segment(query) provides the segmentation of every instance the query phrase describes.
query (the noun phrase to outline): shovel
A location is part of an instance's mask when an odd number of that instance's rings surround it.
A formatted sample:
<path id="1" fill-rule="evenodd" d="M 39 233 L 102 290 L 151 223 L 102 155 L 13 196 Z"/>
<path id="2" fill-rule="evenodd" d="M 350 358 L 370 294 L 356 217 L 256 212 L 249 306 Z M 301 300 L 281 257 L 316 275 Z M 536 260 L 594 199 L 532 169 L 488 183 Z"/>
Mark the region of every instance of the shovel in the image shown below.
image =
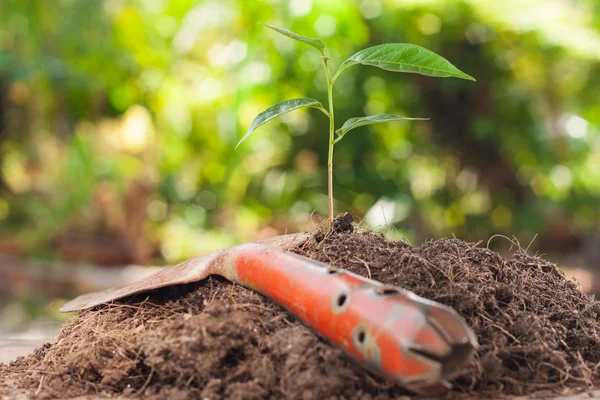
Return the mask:
<path id="1" fill-rule="evenodd" d="M 163 270 L 125 287 L 83 295 L 65 304 L 60 310 L 66 312 L 88 309 L 141 293 L 168 286 L 200 281 L 211 275 L 220 275 L 230 281 L 259 292 L 285 308 L 315 332 L 343 350 L 364 368 L 418 394 L 439 394 L 452 388 L 449 382 L 467 364 L 477 347 L 476 337 L 460 316 L 451 308 L 420 297 L 409 291 L 365 278 L 347 271 L 321 263 L 283 250 L 301 243 L 308 238 L 308 234 L 291 234 L 277 237 L 258 242 L 236 246 L 193 259 Z"/>

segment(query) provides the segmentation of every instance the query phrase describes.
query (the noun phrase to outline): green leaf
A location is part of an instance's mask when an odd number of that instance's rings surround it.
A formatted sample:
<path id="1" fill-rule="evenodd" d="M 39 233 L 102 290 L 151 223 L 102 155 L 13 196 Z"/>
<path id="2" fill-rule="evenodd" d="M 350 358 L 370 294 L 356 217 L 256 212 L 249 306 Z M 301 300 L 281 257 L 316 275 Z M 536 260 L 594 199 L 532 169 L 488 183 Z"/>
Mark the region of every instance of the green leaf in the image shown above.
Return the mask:
<path id="1" fill-rule="evenodd" d="M 318 108 L 325 112 L 321 103 L 316 100 L 308 98 L 298 98 L 296 99 L 288 100 L 280 102 L 268 108 L 256 116 L 247 132 L 241 140 L 237 143 L 236 148 L 257 128 L 272 119 L 276 117 L 302 107 L 309 107 Z"/>
<path id="2" fill-rule="evenodd" d="M 286 29 L 267 24 L 263 24 L 266 26 L 278 32 L 279 33 L 291 38 L 305 43 L 317 49 L 323 56 L 324 54 L 325 46 L 324 42 L 319 39 L 306 37 L 295 33 Z"/>
<path id="3" fill-rule="evenodd" d="M 413 118 L 403 117 L 391 114 L 381 114 L 379 115 L 370 116 L 364 117 L 356 117 L 348 119 L 343 125 L 342 128 L 338 129 L 336 132 L 340 137 L 344 136 L 347 132 L 358 127 L 374 124 L 392 121 L 401 120 L 428 120 L 428 118 Z"/>
<path id="4" fill-rule="evenodd" d="M 370 65 L 386 70 L 397 72 L 415 73 L 435 77 L 455 77 L 475 81 L 475 79 L 459 70 L 447 60 L 433 52 L 417 45 L 402 43 L 396 43 L 392 44 L 383 44 L 364 49 L 358 52 L 352 56 L 341 65 L 335 77 L 337 77 L 342 71 L 350 66 L 357 64 Z"/>

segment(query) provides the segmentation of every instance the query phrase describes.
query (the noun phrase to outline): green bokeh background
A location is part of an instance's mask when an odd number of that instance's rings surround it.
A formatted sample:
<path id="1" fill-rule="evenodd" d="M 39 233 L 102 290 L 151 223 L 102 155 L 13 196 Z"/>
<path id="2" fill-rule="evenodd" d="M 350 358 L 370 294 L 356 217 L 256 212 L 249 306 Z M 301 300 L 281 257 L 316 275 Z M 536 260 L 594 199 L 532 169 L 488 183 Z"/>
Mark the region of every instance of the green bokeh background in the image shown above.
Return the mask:
<path id="1" fill-rule="evenodd" d="M 427 121 L 396 122 L 357 129 L 336 146 L 334 187 L 337 212 L 351 211 L 371 225 L 417 242 L 429 237 L 455 236 L 467 241 L 485 240 L 497 232 L 528 243 L 538 233 L 534 248 L 546 252 L 579 252 L 596 231 L 600 218 L 600 2 L 544 0 L 433 0 L 149 1 L 3 0 L 0 4 L 0 250 L 28 257 L 83 260 L 95 263 L 172 263 L 223 247 L 281 233 L 309 229 L 327 212 L 326 179 L 328 120 L 316 110 L 295 111 L 258 129 L 238 150 L 233 149 L 257 113 L 280 100 L 308 96 L 326 103 L 325 77 L 318 51 L 262 27 L 262 21 L 325 40 L 333 69 L 357 50 L 385 42 L 410 42 L 436 51 L 478 82 L 400 74 L 362 66 L 351 67 L 337 81 L 334 94 L 338 125 L 350 117 L 381 113 L 431 118 Z"/>

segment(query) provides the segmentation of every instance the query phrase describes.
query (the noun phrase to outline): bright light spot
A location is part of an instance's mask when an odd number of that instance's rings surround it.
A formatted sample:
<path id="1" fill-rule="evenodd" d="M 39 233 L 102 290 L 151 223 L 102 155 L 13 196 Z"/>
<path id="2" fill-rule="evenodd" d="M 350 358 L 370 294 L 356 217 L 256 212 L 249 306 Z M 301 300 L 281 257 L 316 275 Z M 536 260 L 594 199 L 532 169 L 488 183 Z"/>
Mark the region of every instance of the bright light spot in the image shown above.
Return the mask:
<path id="1" fill-rule="evenodd" d="M 567 167 L 562 165 L 558 165 L 554 167 L 550 173 L 550 179 L 555 187 L 560 190 L 565 190 L 570 188 L 573 180 L 573 176 L 571 170 Z"/>
<path id="2" fill-rule="evenodd" d="M 396 172 L 397 167 L 397 163 L 390 159 L 384 158 L 377 163 L 376 170 L 382 179 L 392 179 Z"/>
<path id="3" fill-rule="evenodd" d="M 152 0 L 154 1 L 143 2 L 139 4 L 140 8 L 145 12 L 152 14 L 158 14 L 164 11 L 167 6 L 167 0 Z"/>
<path id="4" fill-rule="evenodd" d="M 153 221 L 160 221 L 164 220 L 167 216 L 168 208 L 166 203 L 162 201 L 157 199 L 152 199 L 149 203 L 147 207 L 147 213 L 149 218 Z"/>
<path id="5" fill-rule="evenodd" d="M 394 143 L 391 147 L 390 152 L 395 160 L 403 160 L 409 157 L 412 153 L 413 148 L 412 144 L 407 140 L 399 140 Z"/>
<path id="6" fill-rule="evenodd" d="M 317 154 L 313 151 L 309 150 L 304 150 L 299 152 L 294 161 L 294 165 L 297 171 L 304 174 L 312 173 L 317 169 L 318 165 L 319 158 Z"/>
<path id="7" fill-rule="evenodd" d="M 227 45 L 220 43 L 215 44 L 208 50 L 208 57 L 211 64 L 215 66 L 234 66 L 246 58 L 247 52 L 247 44 L 238 40 L 234 40 Z"/>
<path id="8" fill-rule="evenodd" d="M 365 109 L 365 113 L 368 115 L 379 114 L 385 113 L 386 107 L 382 102 L 377 100 L 372 99 L 367 102 Z"/>
<path id="9" fill-rule="evenodd" d="M 138 105 L 134 105 L 129 108 L 125 114 L 119 130 L 119 143 L 115 143 L 116 147 L 130 152 L 135 153 L 142 151 L 147 145 L 151 138 L 153 132 L 152 118 L 148 110 L 143 107 Z"/>
<path id="10" fill-rule="evenodd" d="M 217 130 L 220 137 L 226 141 L 231 141 L 235 140 L 236 130 L 237 126 L 237 122 L 235 112 L 231 110 L 226 109 L 221 111 L 217 114 Z"/>
<path id="11" fill-rule="evenodd" d="M 207 54 L 209 59 L 209 62 L 213 65 L 220 66 L 226 64 L 228 61 L 227 47 L 221 43 L 216 43 L 210 48 Z"/>
<path id="12" fill-rule="evenodd" d="M 459 173 L 456 178 L 456 184 L 459 189 L 464 192 L 469 191 L 475 190 L 477 186 L 478 176 L 476 171 L 470 168 L 463 168 Z"/>
<path id="13" fill-rule="evenodd" d="M 312 0 L 291 0 L 289 6 L 291 13 L 295 16 L 304 16 L 308 14 L 311 10 L 312 8 Z"/>
<path id="14" fill-rule="evenodd" d="M 289 212 L 293 221 L 297 224 L 306 222 L 309 218 L 312 211 L 313 210 L 309 203 L 303 201 L 297 200 L 290 208 Z"/>
<path id="15" fill-rule="evenodd" d="M 287 177 L 288 173 L 274 169 L 272 169 L 265 177 L 263 184 L 263 192 L 266 198 L 272 201 L 281 198 L 285 187 Z"/>
<path id="16" fill-rule="evenodd" d="M 371 207 L 365 216 L 366 222 L 372 227 L 384 226 L 390 224 L 394 220 L 395 214 L 395 204 L 390 198 L 382 197 Z"/>
<path id="17" fill-rule="evenodd" d="M 588 128 L 589 124 L 587 120 L 584 119 L 579 116 L 572 114 L 568 114 L 562 118 L 562 122 L 565 130 L 568 135 L 574 138 L 582 138 L 586 136 L 588 132 Z"/>
<path id="18" fill-rule="evenodd" d="M 423 199 L 428 197 L 432 194 L 434 190 L 433 185 L 431 180 L 424 176 L 423 178 L 419 179 L 415 179 L 411 180 L 411 189 L 413 193 L 417 199 Z"/>
<path id="19" fill-rule="evenodd" d="M 256 175 L 260 172 L 267 169 L 269 165 L 261 158 L 263 157 L 259 157 L 254 154 L 250 154 L 244 159 L 243 164 L 243 168 L 246 174 L 251 175 Z"/>
<path id="20" fill-rule="evenodd" d="M 335 18 L 331 16 L 327 15 L 322 15 L 315 21 L 314 28 L 317 34 L 321 37 L 331 37 L 336 31 L 337 26 L 337 22 Z"/>
<path id="21" fill-rule="evenodd" d="M 261 61 L 254 61 L 245 66 L 243 71 L 243 75 L 246 80 L 253 83 L 260 83 L 265 82 L 269 80 L 271 76 L 271 69 L 269 65 Z"/>
<path id="22" fill-rule="evenodd" d="M 360 6 L 361 13 L 365 19 L 371 19 L 375 18 L 379 16 L 381 12 L 381 0 L 363 0 Z"/>
<path id="23" fill-rule="evenodd" d="M 305 108 L 304 112 L 300 112 L 288 113 L 281 116 L 281 118 L 290 128 L 291 134 L 294 136 L 300 136 L 304 134 L 308 131 L 310 118 L 307 114 Z"/>
<path id="24" fill-rule="evenodd" d="M 164 79 L 164 74 L 162 70 L 158 68 L 152 67 L 144 69 L 138 80 L 141 85 L 146 88 L 148 92 L 154 92 L 158 90 Z"/>
<path id="25" fill-rule="evenodd" d="M 472 44 L 480 44 L 485 43 L 488 39 L 488 35 L 487 28 L 484 24 L 478 23 L 474 23 L 469 25 L 465 34 L 468 41 Z"/>
<path id="26" fill-rule="evenodd" d="M 176 179 L 174 187 L 178 195 L 181 199 L 188 200 L 192 198 L 196 194 L 199 171 L 195 166 L 188 166 L 185 170 L 181 171 L 180 175 Z"/>
<path id="27" fill-rule="evenodd" d="M 18 193 L 29 191 L 31 189 L 32 183 L 31 175 L 27 171 L 27 163 L 24 157 L 17 153 L 10 153 L 5 156 L 2 165 L 0 165 L 0 171 L 2 174 L 5 182 L 11 191 Z"/>
<path id="28" fill-rule="evenodd" d="M 207 28 L 214 28 L 220 26 L 231 26 L 235 16 L 232 10 L 222 2 L 204 2 L 190 10 L 185 16 L 182 22 L 181 27 L 173 39 L 173 46 L 177 53 L 187 53 L 193 48 L 201 32 Z"/>
<path id="29" fill-rule="evenodd" d="M 221 80 L 213 78 L 208 78 L 201 81 L 197 88 L 197 93 L 200 98 L 206 102 L 210 102 L 221 97 L 223 90 L 223 86 Z"/>
<path id="30" fill-rule="evenodd" d="M 382 78 L 374 76 L 369 76 L 365 81 L 363 87 L 365 91 L 368 95 L 373 95 L 377 94 L 381 92 L 385 92 L 387 85 L 386 81 Z"/>
<path id="31" fill-rule="evenodd" d="M 428 13 L 422 16 L 417 22 L 419 28 L 423 33 L 427 35 L 431 35 L 439 33 L 441 26 L 441 21 L 439 17 L 433 14 Z"/>
<path id="32" fill-rule="evenodd" d="M 192 126 L 192 122 L 191 117 L 186 107 L 184 107 L 178 104 L 173 103 L 168 105 L 165 109 L 164 113 L 166 120 L 170 123 L 178 137 L 183 138 L 187 137 L 191 131 Z"/>
<path id="33" fill-rule="evenodd" d="M 247 52 L 247 44 L 244 42 L 238 40 L 234 40 L 229 44 L 228 49 L 230 54 L 230 58 L 231 62 L 236 64 L 240 62 L 246 58 Z"/>
<path id="34" fill-rule="evenodd" d="M 463 213 L 467 215 L 475 215 L 482 214 L 488 211 L 490 207 L 490 199 L 488 191 L 476 191 L 466 194 L 460 201 L 460 206 Z"/>
<path id="35" fill-rule="evenodd" d="M 161 247 L 161 252 L 163 256 L 168 262 L 173 261 L 177 261 L 181 259 L 183 254 L 183 241 L 177 239 L 187 237 L 188 232 L 182 222 L 178 221 L 178 223 L 172 223 L 167 225 L 164 229 L 165 232 Z"/>
<path id="36" fill-rule="evenodd" d="M 319 57 L 315 57 L 314 51 L 304 51 L 298 61 L 303 70 L 307 72 L 311 72 L 317 70 L 321 65 L 321 60 Z"/>
<path id="37" fill-rule="evenodd" d="M 188 224 L 199 226 L 197 225 L 204 225 L 206 218 L 206 211 L 203 207 L 194 205 L 188 205 L 184 212 L 184 216 Z"/>
<path id="38" fill-rule="evenodd" d="M 538 173 L 530 179 L 529 184 L 535 194 L 539 196 L 547 194 L 550 188 L 551 190 L 551 183 L 547 176 Z"/>
<path id="39" fill-rule="evenodd" d="M 446 171 L 438 166 L 433 164 L 431 160 L 425 160 L 421 158 L 413 157 L 413 164 L 410 169 L 410 182 L 411 190 L 416 199 L 421 199 L 428 198 L 445 184 L 446 178 Z"/>

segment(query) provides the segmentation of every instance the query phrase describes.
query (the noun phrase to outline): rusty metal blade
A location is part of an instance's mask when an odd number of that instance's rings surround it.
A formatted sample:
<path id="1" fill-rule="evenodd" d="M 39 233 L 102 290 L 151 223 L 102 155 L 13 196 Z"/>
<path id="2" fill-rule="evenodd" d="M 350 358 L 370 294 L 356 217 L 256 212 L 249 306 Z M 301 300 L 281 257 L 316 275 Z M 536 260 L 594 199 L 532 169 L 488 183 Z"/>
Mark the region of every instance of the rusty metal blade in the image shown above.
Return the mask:
<path id="1" fill-rule="evenodd" d="M 164 287 L 200 281 L 212 274 L 220 272 L 213 269 L 219 265 L 216 261 L 230 249 L 224 249 L 189 260 L 169 268 L 162 270 L 139 281 L 123 287 L 85 294 L 78 297 L 66 303 L 60 308 L 60 312 L 72 312 L 91 308 L 133 295 L 146 292 Z M 267 246 L 285 250 L 293 246 L 300 244 L 309 237 L 309 233 L 300 233 L 278 236 L 256 242 Z"/>

